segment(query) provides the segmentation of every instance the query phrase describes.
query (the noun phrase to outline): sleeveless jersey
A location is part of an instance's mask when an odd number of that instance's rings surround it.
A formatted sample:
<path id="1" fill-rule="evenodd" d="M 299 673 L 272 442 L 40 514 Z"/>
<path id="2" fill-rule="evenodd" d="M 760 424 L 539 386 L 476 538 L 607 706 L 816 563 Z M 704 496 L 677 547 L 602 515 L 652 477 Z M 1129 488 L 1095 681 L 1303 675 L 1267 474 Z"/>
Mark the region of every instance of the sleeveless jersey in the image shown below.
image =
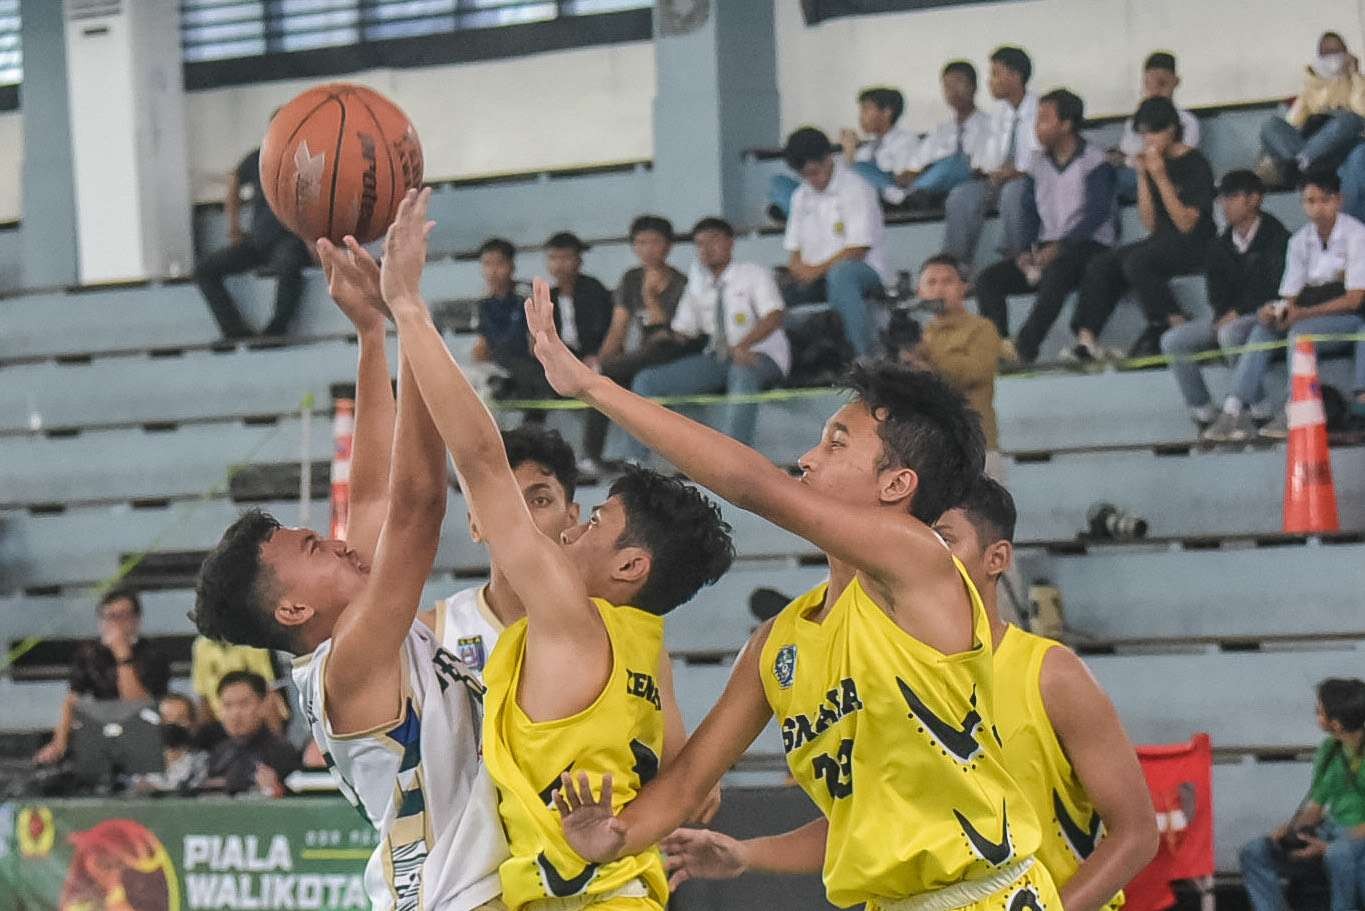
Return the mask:
<path id="1" fill-rule="evenodd" d="M 1045 708 L 1041 688 L 1041 671 L 1046 654 L 1061 643 L 1009 626 L 995 654 L 995 701 L 997 724 L 1004 744 L 1010 773 L 1024 793 L 1042 825 L 1042 839 L 1037 854 L 1060 890 L 1074 875 L 1080 864 L 1093 852 L 1103 833 L 1102 822 L 1063 750 Z M 1121 891 L 1106 907 L 1113 909 L 1121 908 L 1125 900 Z"/>
<path id="2" fill-rule="evenodd" d="M 467 667 L 482 673 L 504 628 L 487 603 L 485 595 L 486 585 L 462 590 L 435 604 L 436 639 L 442 647 L 459 658 Z"/>
<path id="3" fill-rule="evenodd" d="M 974 619 L 974 648 L 948 657 L 907 634 L 870 598 L 856 576 L 820 624 L 807 618 L 823 605 L 827 582 L 796 599 L 777 617 L 761 654 L 760 672 L 766 696 L 780 725 L 791 774 L 830 821 L 823 877 L 830 903 L 840 906 L 898 901 L 968 880 L 985 880 L 1031 857 L 1039 844 L 1039 824 L 1005 767 L 1002 748 L 993 729 L 991 634 L 984 608 L 962 565 L 953 560 L 969 592 Z"/>
<path id="4" fill-rule="evenodd" d="M 498 823 L 495 789 L 479 756 L 482 686 L 453 655 L 439 648 L 432 633 L 421 623 L 414 623 L 402 648 L 404 688 L 399 716 L 366 732 L 335 735 L 327 718 L 323 682 L 332 642 L 327 640 L 310 655 L 295 659 L 292 673 L 304 717 L 343 795 L 377 828 L 381 839 L 365 868 L 365 883 L 374 911 L 469 911 L 499 895 L 498 867 L 508 855 L 505 837 Z"/>
<path id="5" fill-rule="evenodd" d="M 593 598 L 610 637 L 613 666 L 604 690 L 590 706 L 569 718 L 533 723 L 516 703 L 525 654 L 527 620 L 520 620 L 503 632 L 502 643 L 486 668 L 485 760 L 500 793 L 499 807 L 512 855 L 501 867 L 503 901 L 513 911 L 540 899 L 610 894 L 638 880 L 661 908 L 667 900 L 667 884 L 658 848 L 604 864 L 589 864 L 568 846 L 553 798 L 563 772 L 586 772 L 596 794 L 606 773 L 613 775 L 613 806 L 619 813 L 658 772 L 663 748 L 664 722 L 656 676 L 663 647 L 663 618 L 639 610 Z"/>

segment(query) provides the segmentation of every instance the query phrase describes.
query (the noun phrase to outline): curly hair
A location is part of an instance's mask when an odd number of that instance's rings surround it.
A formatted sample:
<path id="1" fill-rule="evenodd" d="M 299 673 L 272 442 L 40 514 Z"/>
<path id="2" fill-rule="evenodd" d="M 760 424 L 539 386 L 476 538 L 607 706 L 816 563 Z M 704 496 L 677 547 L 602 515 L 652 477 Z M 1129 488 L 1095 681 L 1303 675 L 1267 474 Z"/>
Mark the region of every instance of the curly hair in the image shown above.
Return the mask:
<path id="1" fill-rule="evenodd" d="M 943 512 L 962 501 L 985 466 L 985 442 L 979 416 L 968 406 L 964 398 L 936 376 L 886 359 L 854 362 L 844 384 L 857 401 L 862 402 L 878 422 L 878 434 L 883 443 L 882 468 L 910 468 L 919 475 L 919 483 L 910 505 L 910 514 L 929 525 L 936 521 Z"/>
<path id="2" fill-rule="evenodd" d="M 273 609 L 277 585 L 270 570 L 261 560 L 261 547 L 282 526 L 274 517 L 260 510 L 249 510 L 230 525 L 202 565 L 197 579 L 195 608 L 188 614 L 199 633 L 207 638 L 233 644 L 295 652 L 296 645 L 290 632 L 273 619 Z"/>
<path id="3" fill-rule="evenodd" d="M 625 529 L 617 542 L 618 547 L 639 546 L 648 551 L 652 558 L 650 574 L 636 597 L 634 606 L 657 615 L 664 615 L 691 599 L 703 586 L 716 583 L 730 567 L 735 555 L 730 525 L 723 520 L 718 506 L 694 487 L 679 479 L 666 477 L 656 472 L 632 466 L 609 489 L 610 496 L 621 498 L 626 517 Z"/>

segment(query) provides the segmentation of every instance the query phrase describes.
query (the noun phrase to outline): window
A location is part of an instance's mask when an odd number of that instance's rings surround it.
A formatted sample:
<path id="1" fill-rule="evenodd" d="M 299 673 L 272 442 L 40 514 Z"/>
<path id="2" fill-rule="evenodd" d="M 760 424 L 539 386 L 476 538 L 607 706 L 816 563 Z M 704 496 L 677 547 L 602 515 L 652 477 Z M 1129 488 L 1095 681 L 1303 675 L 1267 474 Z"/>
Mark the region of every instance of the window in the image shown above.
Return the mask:
<path id="1" fill-rule="evenodd" d="M 22 54 L 20 42 L 20 19 L 19 0 L 0 0 L 0 86 L 17 86 L 22 80 Z"/>

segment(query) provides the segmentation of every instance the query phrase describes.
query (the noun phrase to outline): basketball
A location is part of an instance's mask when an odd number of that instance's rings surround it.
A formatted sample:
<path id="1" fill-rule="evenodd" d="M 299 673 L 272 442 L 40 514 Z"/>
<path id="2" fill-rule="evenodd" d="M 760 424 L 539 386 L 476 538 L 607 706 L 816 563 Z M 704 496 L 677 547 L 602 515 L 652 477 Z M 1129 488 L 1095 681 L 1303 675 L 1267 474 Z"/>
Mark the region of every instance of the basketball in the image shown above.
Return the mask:
<path id="1" fill-rule="evenodd" d="M 417 133 L 405 113 L 389 99 L 367 87 L 345 83 L 334 83 L 306 90 L 280 109 L 273 118 L 260 147 L 261 184 L 268 203 L 281 222 L 310 244 L 323 236 L 339 244 L 348 233 L 364 244 L 385 234 L 406 191 L 422 184 L 423 156 Z"/>

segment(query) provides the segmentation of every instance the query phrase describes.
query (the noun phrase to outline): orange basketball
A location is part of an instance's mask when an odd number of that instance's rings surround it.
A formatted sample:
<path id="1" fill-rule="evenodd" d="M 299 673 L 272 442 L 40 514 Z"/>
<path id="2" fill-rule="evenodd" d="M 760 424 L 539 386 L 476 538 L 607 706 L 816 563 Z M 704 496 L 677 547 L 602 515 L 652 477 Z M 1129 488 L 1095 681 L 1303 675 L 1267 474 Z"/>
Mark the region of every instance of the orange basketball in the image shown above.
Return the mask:
<path id="1" fill-rule="evenodd" d="M 262 186 L 268 203 L 281 222 L 310 244 L 323 236 L 339 244 L 348 233 L 364 244 L 385 234 L 406 191 L 422 184 L 423 156 L 417 133 L 404 112 L 385 96 L 358 84 L 334 83 L 306 90 L 275 113 L 261 145 L 260 166 Z"/>

